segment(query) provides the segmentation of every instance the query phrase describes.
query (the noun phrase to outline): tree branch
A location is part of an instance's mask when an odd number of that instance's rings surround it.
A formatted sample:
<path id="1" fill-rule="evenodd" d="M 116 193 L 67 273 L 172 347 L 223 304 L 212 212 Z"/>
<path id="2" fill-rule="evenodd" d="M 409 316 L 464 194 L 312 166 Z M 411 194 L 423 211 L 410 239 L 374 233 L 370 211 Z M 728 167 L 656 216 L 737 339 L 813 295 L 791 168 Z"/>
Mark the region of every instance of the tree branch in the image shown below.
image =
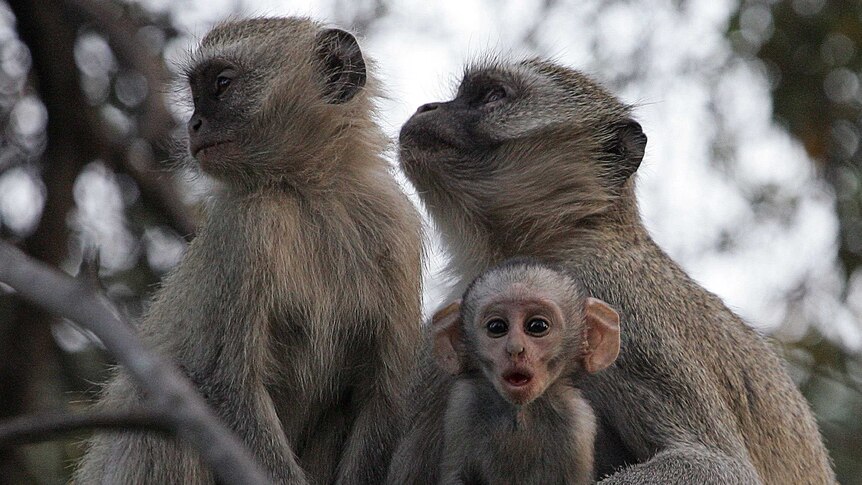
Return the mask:
<path id="1" fill-rule="evenodd" d="M 0 449 L 57 438 L 72 432 L 89 429 L 136 430 L 144 430 L 162 432 L 170 432 L 171 428 L 166 423 L 167 419 L 164 413 L 143 408 L 125 412 L 95 412 L 75 414 L 64 412 L 57 412 L 27 415 L 0 422 Z"/>
<path id="2" fill-rule="evenodd" d="M 16 18 L 16 28 L 22 42 L 28 46 L 32 63 L 29 83 L 38 94 L 48 113 L 46 129 L 47 145 L 39 163 L 45 188 L 45 202 L 36 231 L 25 239 L 23 245 L 32 256 L 53 266 L 60 265 L 67 256 L 69 236 L 67 215 L 74 206 L 73 187 L 79 173 L 88 162 L 98 157 L 105 144 L 92 133 L 103 128 L 95 109 L 83 100 L 74 54 L 77 26 L 65 21 L 56 0 L 18 0 L 7 3 Z M 51 334 L 51 317 L 38 309 L 23 303 L 15 306 L 15 316 L 0 321 L 0 418 L 23 414 L 54 396 L 38 393 L 36 383 L 42 380 L 58 382 L 60 378 L 60 352 Z M 21 450 L 11 450 L 0 454 L 0 477 L 10 484 L 35 481 L 22 476 L 28 469 Z M 43 465 L 62 471 L 62 463 L 47 457 Z"/>
<path id="3" fill-rule="evenodd" d="M 148 402 L 152 403 L 157 411 L 164 413 L 172 429 L 194 446 L 222 482 L 240 484 L 270 483 L 269 479 L 237 437 L 218 419 L 192 385 L 177 368 L 145 348 L 129 323 L 121 319 L 116 311 L 104 296 L 96 292 L 84 282 L 79 281 L 29 257 L 6 241 L 0 241 L 0 279 L 16 290 L 20 296 L 56 314 L 73 320 L 99 337 L 107 349 L 126 369 L 134 381 L 148 396 Z"/>

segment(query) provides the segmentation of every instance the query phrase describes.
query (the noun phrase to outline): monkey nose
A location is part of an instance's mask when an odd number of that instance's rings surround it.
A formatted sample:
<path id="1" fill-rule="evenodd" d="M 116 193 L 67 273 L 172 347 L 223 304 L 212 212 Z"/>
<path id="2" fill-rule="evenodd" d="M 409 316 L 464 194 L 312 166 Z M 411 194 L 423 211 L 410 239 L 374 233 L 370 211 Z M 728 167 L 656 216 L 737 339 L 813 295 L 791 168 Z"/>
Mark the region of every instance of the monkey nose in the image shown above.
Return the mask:
<path id="1" fill-rule="evenodd" d="M 188 124 L 188 128 L 190 132 L 191 131 L 197 132 L 201 127 L 203 123 L 203 118 L 199 116 L 194 116 L 189 120 Z"/>
<path id="2" fill-rule="evenodd" d="M 525 349 L 523 345 L 519 343 L 514 342 L 510 342 L 507 346 L 507 350 L 510 355 L 514 357 L 523 354 Z"/>
<path id="3" fill-rule="evenodd" d="M 416 113 L 417 114 L 423 113 L 428 111 L 432 111 L 436 109 L 440 106 L 440 103 L 436 102 L 432 102 L 434 103 L 429 103 L 421 105 L 417 110 Z"/>

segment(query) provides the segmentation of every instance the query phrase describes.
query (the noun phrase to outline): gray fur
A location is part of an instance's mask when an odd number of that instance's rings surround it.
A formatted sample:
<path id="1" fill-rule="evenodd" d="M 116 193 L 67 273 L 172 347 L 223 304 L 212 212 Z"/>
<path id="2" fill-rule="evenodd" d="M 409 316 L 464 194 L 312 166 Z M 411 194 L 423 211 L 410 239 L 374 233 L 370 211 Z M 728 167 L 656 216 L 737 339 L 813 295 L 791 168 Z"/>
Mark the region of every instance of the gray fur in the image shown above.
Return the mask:
<path id="1" fill-rule="evenodd" d="M 414 115 L 401 132 L 401 162 L 452 252 L 451 270 L 458 280 L 453 296 L 483 270 L 512 256 L 530 256 L 561 265 L 581 275 L 589 295 L 614 303 L 623 321 L 621 353 L 614 367 L 584 379 L 582 390 L 599 418 L 596 465 L 603 484 L 834 484 L 836 479 L 812 413 L 768 341 L 745 324 L 716 297 L 691 280 L 653 241 L 641 222 L 634 193 L 634 178 L 619 179 L 621 165 L 636 170 L 646 140 L 638 126 L 630 124 L 630 110 L 585 75 L 545 60 L 533 60 L 517 63 L 494 61 L 469 68 L 460 92 L 469 91 L 468 79 L 489 73 L 510 89 L 512 95 L 498 106 L 457 111 L 459 98 Z M 389 483 L 420 483 L 435 474 L 442 450 L 422 437 L 437 436 L 451 391 L 451 378 L 422 368 L 417 377 L 424 385 L 414 389 L 413 400 L 421 403 L 409 417 L 414 425 L 399 445 L 389 476 Z"/>
<path id="2" fill-rule="evenodd" d="M 386 141 L 373 121 L 374 79 L 334 104 L 323 99 L 327 89 L 314 42 L 323 27 L 305 18 L 247 19 L 220 25 L 205 37 L 189 64 L 190 80 L 212 60 L 225 59 L 240 72 L 233 85 L 238 92 L 225 98 L 230 114 L 222 122 L 221 135 L 235 140 L 228 151 L 208 158 L 203 168 L 220 182 L 206 211 L 206 219 L 182 262 L 166 279 L 139 328 L 148 343 L 180 364 L 221 417 L 243 438 L 279 484 L 377 484 L 383 477 L 400 425 L 403 386 L 419 340 L 421 225 L 415 210 L 397 186 L 381 153 Z M 142 433 L 96 434 L 75 476 L 78 483 L 135 484 L 152 483 L 211 484 L 212 476 L 192 451 L 176 440 Z M 126 375 L 120 371 L 106 386 L 99 407 L 113 409 L 129 407 L 140 400 Z"/>
<path id="3" fill-rule="evenodd" d="M 585 294 L 580 284 L 570 276 L 547 266 L 528 261 L 515 261 L 505 263 L 483 274 L 473 281 L 465 293 L 461 306 L 463 340 L 467 349 L 468 371 L 456 377 L 447 405 L 444 421 L 444 445 L 442 456 L 440 483 L 448 485 L 465 485 L 470 483 L 536 485 L 583 485 L 593 482 L 595 417 L 589 405 L 574 384 L 573 375 L 580 374 L 581 343 L 585 337 L 584 312 Z M 516 285 L 520 290 L 519 295 L 534 292 L 550 296 L 563 312 L 565 333 L 553 361 L 562 362 L 560 373 L 536 399 L 520 407 L 506 400 L 492 384 L 476 345 L 476 315 L 491 297 L 509 293 Z"/>
<path id="4" fill-rule="evenodd" d="M 590 407 L 577 389 L 559 381 L 524 409 L 519 409 L 504 400 L 483 376 L 471 375 L 457 380 L 454 384 L 446 412 L 444 428 L 445 443 L 442 458 L 440 483 L 447 485 L 465 485 L 470 483 L 536 485 L 584 485 L 593 482 L 593 441 L 595 434 L 595 418 Z"/>

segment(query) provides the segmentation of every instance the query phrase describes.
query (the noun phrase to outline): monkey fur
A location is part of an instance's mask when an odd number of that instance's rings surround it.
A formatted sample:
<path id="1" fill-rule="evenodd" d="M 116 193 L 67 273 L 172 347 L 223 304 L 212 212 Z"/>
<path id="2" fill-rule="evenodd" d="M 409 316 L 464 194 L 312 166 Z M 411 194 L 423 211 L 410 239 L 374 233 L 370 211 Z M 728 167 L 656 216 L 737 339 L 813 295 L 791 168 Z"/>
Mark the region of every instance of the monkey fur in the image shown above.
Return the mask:
<path id="1" fill-rule="evenodd" d="M 577 383 L 583 375 L 600 371 L 613 363 L 619 352 L 619 315 L 603 301 L 587 297 L 577 279 L 561 270 L 531 260 L 510 260 L 482 274 L 467 289 L 462 299 L 436 314 L 432 322 L 435 357 L 442 368 L 456 377 L 445 414 L 441 484 L 464 485 L 470 483 L 540 485 L 585 485 L 593 482 L 593 459 L 596 422 L 592 410 L 577 388 Z"/>
<path id="2" fill-rule="evenodd" d="M 165 280 L 139 327 L 147 342 L 179 363 L 221 417 L 238 433 L 278 483 L 301 484 L 380 484 L 399 432 L 403 387 L 420 341 L 421 219 L 399 188 L 381 154 L 387 141 L 372 119 L 377 87 L 353 35 L 303 18 L 256 18 L 221 23 L 206 35 L 185 69 L 195 110 L 189 123 L 188 154 L 217 182 L 203 224 L 181 263 Z M 213 483 L 212 474 L 185 444 L 158 435 L 131 433 L 96 434 L 74 478 L 79 483 Z M 121 371 L 105 386 L 101 409 L 126 409 L 142 399 Z"/>
<path id="3" fill-rule="evenodd" d="M 627 106 L 582 73 L 539 58 L 516 62 L 488 59 L 467 68 L 454 100 L 422 105 L 400 130 L 401 163 L 452 253 L 451 270 L 457 279 L 453 294 L 458 296 L 469 281 L 489 267 L 513 256 L 534 257 L 566 268 L 581 276 L 589 295 L 614 303 L 624 323 L 620 356 L 613 367 L 584 379 L 580 387 L 597 415 L 596 470 L 602 484 L 834 484 L 836 479 L 812 413 L 768 341 L 748 326 L 715 296 L 698 285 L 654 243 L 640 219 L 632 177 L 643 159 L 646 137 Z M 400 443 L 389 472 L 389 484 L 434 482 L 441 457 L 442 427 L 452 379 L 430 364 L 422 364 L 416 374 L 408 420 L 413 424 Z"/>

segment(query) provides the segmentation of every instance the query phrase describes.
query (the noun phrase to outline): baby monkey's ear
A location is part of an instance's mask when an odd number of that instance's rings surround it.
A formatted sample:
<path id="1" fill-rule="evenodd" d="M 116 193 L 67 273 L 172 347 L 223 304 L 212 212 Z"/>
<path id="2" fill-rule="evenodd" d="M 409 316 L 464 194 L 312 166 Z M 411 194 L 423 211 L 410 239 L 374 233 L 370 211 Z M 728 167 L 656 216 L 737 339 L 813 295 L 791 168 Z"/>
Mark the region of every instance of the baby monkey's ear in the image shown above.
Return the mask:
<path id="1" fill-rule="evenodd" d="M 329 103 L 336 104 L 345 103 L 354 97 L 366 83 L 366 65 L 357 41 L 353 35 L 343 30 L 333 28 L 321 31 L 316 37 L 317 55 L 323 66 L 323 76 L 325 85 L 323 94 Z"/>
<path id="2" fill-rule="evenodd" d="M 461 303 L 460 299 L 437 311 L 433 316 L 431 324 L 434 357 L 439 366 L 451 375 L 458 375 L 464 371 L 465 363 L 465 353 L 463 337 L 463 326 L 460 313 Z"/>
<path id="3" fill-rule="evenodd" d="M 615 361 L 620 351 L 620 318 L 618 313 L 606 303 L 599 299 L 590 297 L 586 299 L 585 310 L 586 339 L 585 352 L 581 357 L 583 366 L 587 372 L 592 373 L 605 369 Z"/>

